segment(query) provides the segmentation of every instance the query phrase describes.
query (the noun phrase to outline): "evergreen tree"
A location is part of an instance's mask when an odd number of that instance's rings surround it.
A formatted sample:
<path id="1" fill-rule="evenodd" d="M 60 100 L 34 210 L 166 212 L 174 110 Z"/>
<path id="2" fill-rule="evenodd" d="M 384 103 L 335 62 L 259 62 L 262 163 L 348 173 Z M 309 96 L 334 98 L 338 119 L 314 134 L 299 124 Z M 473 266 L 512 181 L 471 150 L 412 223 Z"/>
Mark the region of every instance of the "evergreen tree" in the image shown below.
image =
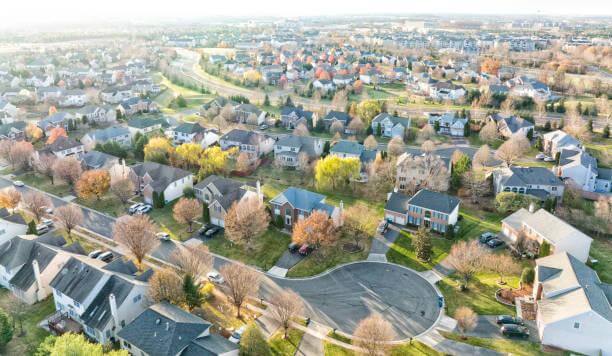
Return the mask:
<path id="1" fill-rule="evenodd" d="M 528 140 L 531 141 L 533 139 L 533 135 L 534 133 L 533 129 L 528 129 L 530 130 L 526 133 L 528 134 L 526 135 Z"/>
<path id="2" fill-rule="evenodd" d="M 470 130 L 471 125 L 471 121 L 468 117 L 468 119 L 464 126 L 464 137 L 466 137 L 470 136 L 470 134 L 471 128 Z"/>
<path id="3" fill-rule="evenodd" d="M 240 356 L 268 356 L 272 355 L 270 347 L 267 342 L 265 338 L 257 325 L 251 322 L 247 327 L 242 336 L 240 342 Z"/>
<path id="4" fill-rule="evenodd" d="M 10 342 L 13 336 L 14 327 L 9 318 L 6 312 L 2 309 L 0 309 L 0 347 L 4 347 L 9 342 Z"/>
<path id="5" fill-rule="evenodd" d="M 380 122 L 378 122 L 376 128 L 376 135 L 378 136 L 382 136 L 382 127 Z"/>
<path id="6" fill-rule="evenodd" d="M 432 252 L 432 248 L 433 248 L 430 234 L 424 225 L 421 225 L 418 230 L 414 236 L 412 240 L 412 247 L 414 248 L 416 255 L 418 259 L 425 262 L 431 259 Z"/>
<path id="7" fill-rule="evenodd" d="M 435 121 L 434 124 L 434 129 L 436 133 L 439 132 L 440 128 L 440 123 L 439 121 Z"/>
<path id="8" fill-rule="evenodd" d="M 546 121 L 545 125 L 544 126 L 544 130 L 547 131 L 551 131 L 551 125 L 550 121 Z"/>
<path id="9" fill-rule="evenodd" d="M 28 224 L 27 234 L 30 235 L 36 235 L 37 233 L 36 224 L 34 220 L 31 220 Z"/>
<path id="10" fill-rule="evenodd" d="M 195 282 L 193 277 L 189 274 L 185 274 L 183 281 L 183 290 L 185 297 L 185 302 L 190 311 L 197 307 L 201 306 L 204 301 L 204 297 L 200 290 L 200 284 Z"/>
<path id="11" fill-rule="evenodd" d="M 291 96 L 287 96 L 286 103 L 285 101 L 285 106 L 292 107 L 294 107 L 294 105 L 292 101 Z"/>
<path id="12" fill-rule="evenodd" d="M 331 141 L 326 141 L 324 145 L 323 150 L 322 157 L 326 157 L 329 153 L 331 147 L 330 142 Z"/>
<path id="13" fill-rule="evenodd" d="M 270 106 L 270 102 L 269 97 L 267 94 L 265 96 L 263 105 L 266 106 Z"/>
<path id="14" fill-rule="evenodd" d="M 202 217 L 203 223 L 205 224 L 210 222 L 210 215 L 209 208 L 205 205 L 203 208 L 203 212 Z"/>
<path id="15" fill-rule="evenodd" d="M 609 138 L 610 136 L 610 128 L 608 123 L 604 128 L 602 134 L 603 138 Z"/>
<path id="16" fill-rule="evenodd" d="M 593 133 L 593 119 L 589 118 L 588 120 L 587 127 L 588 131 L 592 133 Z"/>

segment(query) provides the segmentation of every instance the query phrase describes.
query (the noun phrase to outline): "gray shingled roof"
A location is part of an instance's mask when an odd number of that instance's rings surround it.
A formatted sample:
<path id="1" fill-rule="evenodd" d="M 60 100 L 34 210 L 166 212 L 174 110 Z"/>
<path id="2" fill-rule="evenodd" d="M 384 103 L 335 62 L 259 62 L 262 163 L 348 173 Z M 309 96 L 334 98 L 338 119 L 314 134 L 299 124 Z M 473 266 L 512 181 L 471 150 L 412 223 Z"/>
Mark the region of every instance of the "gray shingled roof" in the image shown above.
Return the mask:
<path id="1" fill-rule="evenodd" d="M 68 137 L 60 136 L 51 144 L 47 145 L 46 149 L 47 149 L 53 152 L 58 152 L 69 149 L 81 146 L 82 144 L 73 139 Z"/>
<path id="2" fill-rule="evenodd" d="M 192 174 L 191 172 L 178 168 L 153 162 L 144 162 L 131 167 L 134 172 L 140 177 L 143 177 L 147 172 L 154 181 L 150 184 L 156 192 L 164 191 L 169 184 Z"/>
<path id="3" fill-rule="evenodd" d="M 234 129 L 221 137 L 220 140 L 225 140 L 234 142 L 238 142 L 242 144 L 257 145 L 265 138 L 265 136 L 253 131 L 244 130 L 240 129 Z"/>
<path id="4" fill-rule="evenodd" d="M 111 294 L 114 295 L 117 307 L 120 308 L 135 285 L 116 275 L 112 275 L 106 282 L 81 317 L 85 325 L 102 331 L 112 317 L 109 298 Z"/>
<path id="5" fill-rule="evenodd" d="M 407 195 L 397 192 L 392 192 L 389 197 L 385 206 L 385 210 L 396 212 L 403 214 L 405 214 L 407 210 L 410 197 Z"/>
<path id="6" fill-rule="evenodd" d="M 51 282 L 50 286 L 63 294 L 80 303 L 84 302 L 94 288 L 105 274 L 103 272 L 73 257 L 72 256 Z"/>
<path id="7" fill-rule="evenodd" d="M 204 128 L 200 125 L 196 123 L 192 123 L 184 122 L 179 125 L 175 128 L 174 129 L 175 132 L 179 132 L 187 134 L 199 133 L 205 131 L 205 128 Z"/>
<path id="8" fill-rule="evenodd" d="M 222 336 L 217 334 L 210 334 L 210 335 L 196 339 L 190 343 L 187 347 L 179 356 L 205 356 L 209 355 L 213 356 L 225 354 L 238 349 L 238 345 L 231 342 Z"/>
<path id="9" fill-rule="evenodd" d="M 509 186 L 539 185 L 556 185 L 560 186 L 564 184 L 553 172 L 546 168 L 542 167 L 510 167 L 511 175 L 508 176 L 503 183 L 504 185 Z"/>
<path id="10" fill-rule="evenodd" d="M 459 198 L 442 193 L 432 191 L 424 189 L 422 189 L 413 196 L 409 201 L 409 205 L 412 205 L 444 213 L 449 214 L 458 206 L 460 202 Z"/>
<path id="11" fill-rule="evenodd" d="M 113 126 L 103 129 L 99 129 L 90 132 L 86 134 L 93 139 L 97 141 L 102 143 L 120 136 L 130 135 L 130 130 L 126 127 L 118 126 Z"/>
<path id="12" fill-rule="evenodd" d="M 176 355 L 212 325 L 210 323 L 171 304 L 163 302 L 151 306 L 137 317 L 131 323 L 127 325 L 118 333 L 118 337 L 124 340 L 150 355 L 163 356 L 172 356 Z"/>
<path id="13" fill-rule="evenodd" d="M 322 210 L 330 214 L 334 211 L 335 207 L 322 202 L 326 197 L 323 195 L 299 188 L 293 187 L 289 187 L 270 201 L 271 203 L 275 204 L 282 205 L 288 202 L 290 205 L 296 209 L 309 212 L 313 210 Z"/>
<path id="14" fill-rule="evenodd" d="M 118 159 L 118 158 L 109 154 L 103 152 L 97 151 L 89 151 L 80 158 L 85 164 L 87 168 L 97 169 L 103 167 L 109 160 Z"/>

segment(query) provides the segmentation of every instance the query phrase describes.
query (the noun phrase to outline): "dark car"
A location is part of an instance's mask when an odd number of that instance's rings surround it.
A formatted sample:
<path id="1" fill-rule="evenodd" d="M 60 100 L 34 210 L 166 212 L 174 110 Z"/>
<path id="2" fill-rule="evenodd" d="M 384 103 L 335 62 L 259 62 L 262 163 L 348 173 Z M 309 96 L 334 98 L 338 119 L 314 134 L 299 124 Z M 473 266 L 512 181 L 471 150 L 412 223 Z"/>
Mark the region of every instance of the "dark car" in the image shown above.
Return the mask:
<path id="1" fill-rule="evenodd" d="M 503 325 L 500 329 L 500 331 L 504 336 L 509 337 L 517 337 L 526 339 L 529 338 L 529 331 L 527 327 L 514 324 L 506 324 L 508 325 Z"/>
<path id="2" fill-rule="evenodd" d="M 213 226 L 205 232 L 205 237 L 209 238 L 213 236 L 221 230 L 219 227 Z"/>
<path id="3" fill-rule="evenodd" d="M 501 240 L 495 238 L 490 240 L 486 243 L 489 248 L 494 249 L 503 246 L 505 243 Z"/>
<path id="4" fill-rule="evenodd" d="M 201 236 L 205 236 L 206 232 L 214 226 L 210 224 L 205 224 L 198 230 L 198 234 Z"/>
<path id="5" fill-rule="evenodd" d="M 290 253 L 294 253 L 298 252 L 301 246 L 298 244 L 293 242 L 288 245 L 288 249 Z"/>
<path id="6" fill-rule="evenodd" d="M 523 320 L 519 317 L 515 317 L 508 315 L 501 315 L 496 318 L 496 322 L 498 325 L 513 324 L 520 325 L 524 325 L 524 324 Z"/>
<path id="7" fill-rule="evenodd" d="M 304 256 L 306 256 L 310 254 L 313 250 L 314 249 L 307 244 L 305 244 L 299 249 L 299 253 Z"/>
<path id="8" fill-rule="evenodd" d="M 481 234 L 479 238 L 479 242 L 483 244 L 485 244 L 489 242 L 491 240 L 495 238 L 495 236 L 493 233 L 489 232 L 484 232 L 486 233 Z"/>

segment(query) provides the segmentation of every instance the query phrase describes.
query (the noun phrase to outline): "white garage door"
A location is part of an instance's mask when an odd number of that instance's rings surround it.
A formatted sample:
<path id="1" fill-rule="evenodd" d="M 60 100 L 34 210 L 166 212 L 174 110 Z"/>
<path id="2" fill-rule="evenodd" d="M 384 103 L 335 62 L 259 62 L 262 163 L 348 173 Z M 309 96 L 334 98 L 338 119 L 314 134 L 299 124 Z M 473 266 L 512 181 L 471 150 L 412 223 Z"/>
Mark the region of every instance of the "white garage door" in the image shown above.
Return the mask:
<path id="1" fill-rule="evenodd" d="M 216 218 L 211 218 L 211 223 L 214 225 L 221 226 L 219 227 L 224 227 L 224 220 L 223 220 Z"/>

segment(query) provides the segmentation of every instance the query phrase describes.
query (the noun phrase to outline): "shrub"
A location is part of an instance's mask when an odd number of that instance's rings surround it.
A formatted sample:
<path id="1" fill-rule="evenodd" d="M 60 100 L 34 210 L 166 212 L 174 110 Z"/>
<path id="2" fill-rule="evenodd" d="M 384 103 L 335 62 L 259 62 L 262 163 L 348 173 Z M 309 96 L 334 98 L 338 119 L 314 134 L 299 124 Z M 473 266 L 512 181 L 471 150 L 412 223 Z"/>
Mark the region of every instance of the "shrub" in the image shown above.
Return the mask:
<path id="1" fill-rule="evenodd" d="M 8 316 L 4 310 L 0 309 L 0 347 L 4 347 L 12 338 L 14 329 L 13 325 Z"/>
<path id="2" fill-rule="evenodd" d="M 531 267 L 525 267 L 522 272 L 521 275 L 521 283 L 523 284 L 532 285 L 534 281 L 535 277 L 535 272 L 533 268 Z"/>

